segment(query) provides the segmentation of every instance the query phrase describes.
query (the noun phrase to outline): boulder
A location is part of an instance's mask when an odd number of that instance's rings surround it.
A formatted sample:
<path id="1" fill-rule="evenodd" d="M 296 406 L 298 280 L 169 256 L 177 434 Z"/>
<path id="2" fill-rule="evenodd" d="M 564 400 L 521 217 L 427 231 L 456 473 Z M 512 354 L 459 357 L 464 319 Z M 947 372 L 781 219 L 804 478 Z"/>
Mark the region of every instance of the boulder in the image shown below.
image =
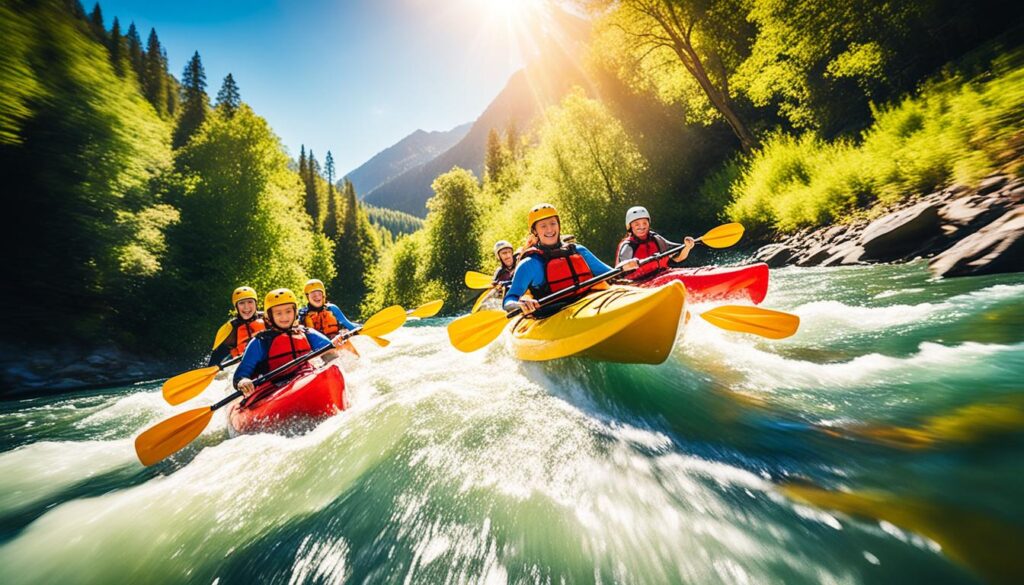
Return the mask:
<path id="1" fill-rule="evenodd" d="M 864 253 L 863 247 L 857 245 L 841 246 L 834 250 L 832 255 L 821 263 L 822 266 L 835 266 L 861 264 Z"/>
<path id="2" fill-rule="evenodd" d="M 996 191 L 1005 186 L 1010 179 L 1005 175 L 992 175 L 982 180 L 976 190 L 978 194 L 983 195 Z"/>
<path id="3" fill-rule="evenodd" d="M 937 202 L 923 202 L 906 209 L 886 215 L 869 224 L 862 234 L 858 244 L 864 248 L 863 260 L 886 261 L 902 258 L 906 253 L 919 249 L 921 242 L 941 234 L 939 211 L 942 205 Z"/>
<path id="4" fill-rule="evenodd" d="M 932 272 L 939 276 L 962 276 L 1024 271 L 1024 207 L 1018 206 L 975 233 L 962 239 L 953 246 L 930 261 L 929 266 Z"/>
<path id="5" fill-rule="evenodd" d="M 770 244 L 759 249 L 755 255 L 756 259 L 766 263 L 769 267 L 774 268 L 785 266 L 794 256 L 793 250 L 784 244 Z"/>
<path id="6" fill-rule="evenodd" d="M 823 261 L 831 256 L 833 252 L 832 247 L 828 244 L 818 244 L 808 250 L 796 259 L 796 264 L 803 267 L 808 266 L 815 266 L 820 265 Z"/>

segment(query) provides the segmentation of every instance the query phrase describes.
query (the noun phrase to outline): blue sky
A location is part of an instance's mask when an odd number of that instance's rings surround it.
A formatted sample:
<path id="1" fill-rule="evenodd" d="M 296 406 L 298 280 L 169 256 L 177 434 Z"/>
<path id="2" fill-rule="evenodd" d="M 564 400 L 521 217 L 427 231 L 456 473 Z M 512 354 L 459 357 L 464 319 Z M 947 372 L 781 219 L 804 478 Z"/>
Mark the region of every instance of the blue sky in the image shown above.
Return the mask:
<path id="1" fill-rule="evenodd" d="M 243 99 L 268 120 L 292 155 L 297 156 L 300 144 L 313 149 L 321 164 L 328 148 L 333 153 L 340 176 L 416 129 L 446 130 L 477 117 L 523 61 L 508 30 L 506 10 L 520 0 L 393 0 L 280 2 L 259 0 L 149 2 L 126 0 L 108 0 L 100 3 L 108 30 L 116 15 L 124 31 L 134 20 L 144 43 L 153 26 L 168 54 L 171 71 L 180 78 L 185 63 L 197 49 L 204 63 L 210 96 L 214 97 L 224 76 L 231 71 L 240 87 Z M 93 1 L 83 0 L 84 9 L 92 11 Z"/>

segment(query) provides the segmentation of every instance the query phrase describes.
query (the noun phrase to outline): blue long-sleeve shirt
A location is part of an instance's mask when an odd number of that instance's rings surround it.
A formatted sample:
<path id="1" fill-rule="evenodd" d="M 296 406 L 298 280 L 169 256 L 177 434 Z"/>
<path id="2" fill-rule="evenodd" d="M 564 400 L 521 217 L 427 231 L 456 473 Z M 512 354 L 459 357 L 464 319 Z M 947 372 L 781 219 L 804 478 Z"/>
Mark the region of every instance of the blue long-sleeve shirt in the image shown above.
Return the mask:
<path id="1" fill-rule="evenodd" d="M 533 255 L 529 255 L 519 261 L 513 276 L 512 282 L 503 300 L 503 308 L 510 311 L 530 287 L 541 287 L 546 283 L 545 264 L 543 260 Z M 594 276 L 599 276 L 614 269 L 600 260 L 591 252 L 583 246 L 576 244 L 576 250 L 584 259 Z"/>
<path id="2" fill-rule="evenodd" d="M 355 323 L 351 322 L 344 314 L 338 306 L 332 303 L 328 302 L 324 308 L 332 313 L 342 327 L 350 331 L 358 327 Z M 305 317 L 311 309 L 308 305 L 299 309 L 298 318 L 300 323 L 304 322 Z"/>
<path id="3" fill-rule="evenodd" d="M 267 365 L 272 335 L 260 334 L 248 344 L 233 377 L 233 384 L 236 388 L 239 381 L 243 378 L 253 378 L 257 375 L 268 371 Z M 330 339 L 316 330 L 306 328 L 305 334 L 313 352 L 317 350 L 331 344 Z"/>

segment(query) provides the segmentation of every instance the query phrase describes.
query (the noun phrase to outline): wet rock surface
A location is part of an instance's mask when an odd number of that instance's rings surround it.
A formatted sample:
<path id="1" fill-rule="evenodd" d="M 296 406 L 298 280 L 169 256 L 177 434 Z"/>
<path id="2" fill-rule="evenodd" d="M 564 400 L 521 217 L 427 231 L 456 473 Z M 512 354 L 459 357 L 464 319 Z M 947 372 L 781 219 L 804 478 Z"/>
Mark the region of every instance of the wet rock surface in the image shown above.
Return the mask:
<path id="1" fill-rule="evenodd" d="M 910 261 L 919 258 L 930 258 L 929 267 L 938 276 L 961 276 L 1023 271 L 1024 264 L 1024 180 L 1004 174 L 994 174 L 982 180 L 974 190 L 958 185 L 910 200 L 886 210 L 881 216 L 870 220 L 862 219 L 812 230 L 806 229 L 784 239 L 759 248 L 753 257 L 774 267 L 790 265 L 805 266 L 838 266 L 870 263 Z"/>

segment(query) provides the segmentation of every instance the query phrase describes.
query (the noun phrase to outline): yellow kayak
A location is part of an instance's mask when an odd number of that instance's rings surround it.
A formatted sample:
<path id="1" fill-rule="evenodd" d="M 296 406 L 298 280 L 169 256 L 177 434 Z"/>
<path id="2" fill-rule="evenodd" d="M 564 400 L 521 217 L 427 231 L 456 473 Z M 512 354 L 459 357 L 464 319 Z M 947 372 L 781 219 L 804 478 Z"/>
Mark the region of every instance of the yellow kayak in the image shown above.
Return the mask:
<path id="1" fill-rule="evenodd" d="M 672 349 L 685 303 L 685 286 L 679 282 L 673 282 L 668 285 L 654 289 L 644 289 L 628 286 L 612 286 L 607 289 L 592 292 L 553 315 L 542 319 L 519 318 L 512 326 L 512 343 L 515 354 L 520 359 L 530 361 L 543 361 L 578 355 L 600 360 L 627 363 L 659 364 L 666 360 Z"/>

